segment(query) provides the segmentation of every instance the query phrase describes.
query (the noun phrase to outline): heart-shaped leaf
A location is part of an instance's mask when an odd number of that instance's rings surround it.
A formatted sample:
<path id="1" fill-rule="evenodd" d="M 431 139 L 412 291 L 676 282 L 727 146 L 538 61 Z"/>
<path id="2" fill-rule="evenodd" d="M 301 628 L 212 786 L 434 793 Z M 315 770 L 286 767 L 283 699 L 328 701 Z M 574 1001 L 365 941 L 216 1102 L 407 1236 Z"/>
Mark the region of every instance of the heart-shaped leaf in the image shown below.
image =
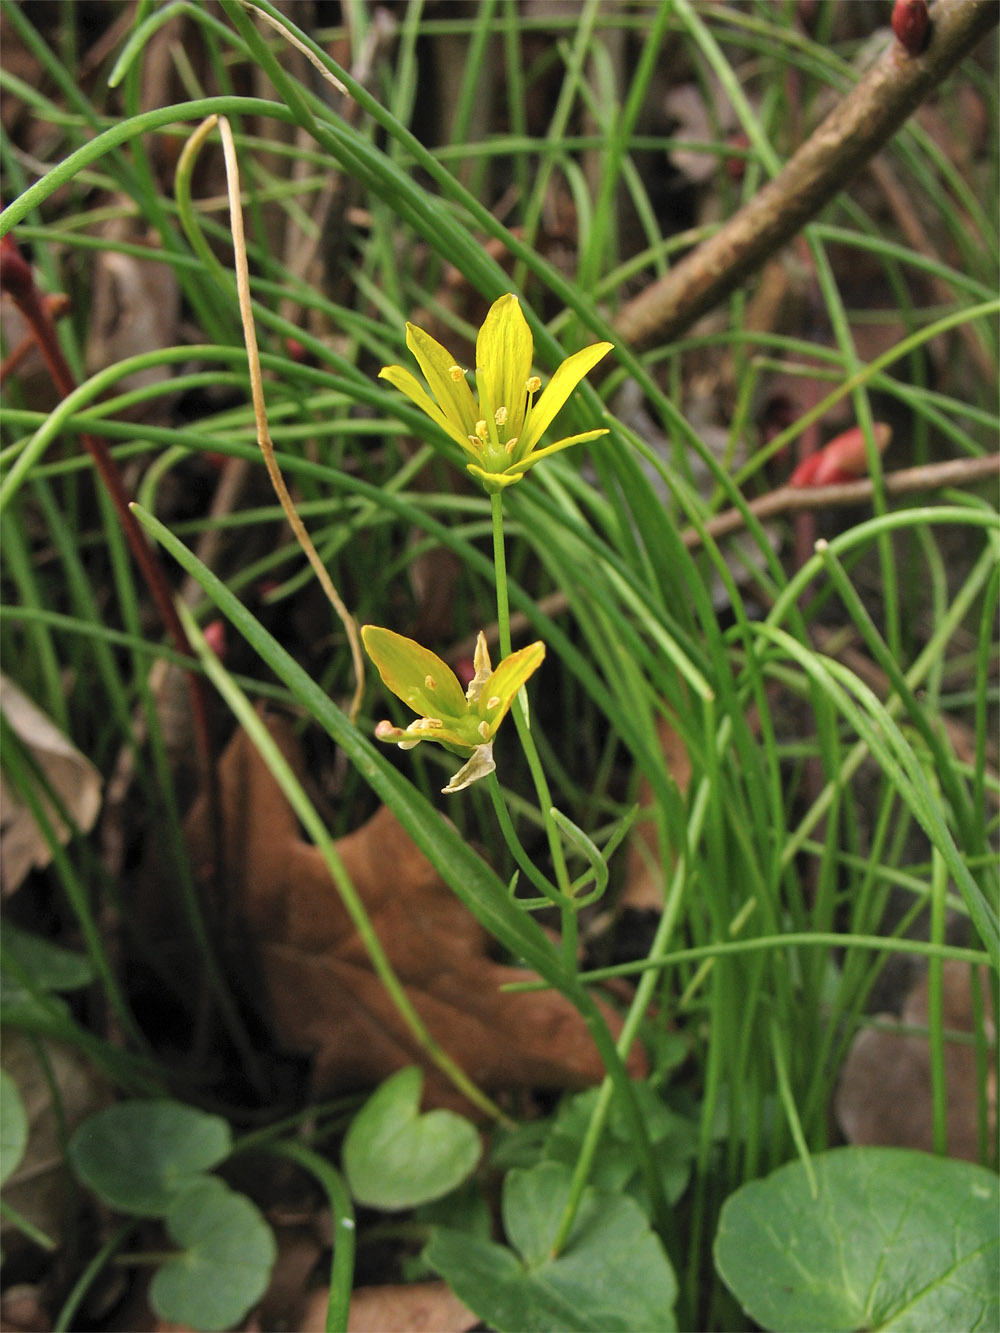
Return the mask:
<path id="1" fill-rule="evenodd" d="M 423 1257 L 482 1320 L 501 1333 L 627 1333 L 665 1333 L 676 1328 L 673 1309 L 678 1287 L 671 1265 L 638 1205 L 629 1197 L 586 1189 L 567 1243 L 558 1257 L 550 1258 L 555 1232 L 570 1192 L 571 1172 L 563 1165 L 552 1161 L 509 1173 L 504 1182 L 502 1211 L 507 1234 L 517 1251 L 449 1229 L 435 1229 Z"/>
<path id="2" fill-rule="evenodd" d="M 5 1070 L 0 1070 L 0 1184 L 6 1181 L 16 1169 L 24 1155 L 28 1134 L 28 1121 L 19 1089 L 14 1079 Z"/>
<path id="3" fill-rule="evenodd" d="M 161 1265 L 150 1286 L 150 1300 L 157 1313 L 168 1321 L 209 1332 L 227 1329 L 240 1321 L 266 1290 L 276 1255 L 276 1244 L 270 1227 L 252 1201 L 232 1191 L 218 1177 L 204 1176 L 175 1196 L 165 1217 L 167 1231 L 184 1252 Z"/>
<path id="4" fill-rule="evenodd" d="M 86 956 L 65 949 L 4 921 L 3 942 L 6 968 L 12 972 L 15 981 L 19 974 L 28 976 L 39 989 L 51 991 L 73 990 L 89 983 L 95 976 L 93 964 Z"/>
<path id="5" fill-rule="evenodd" d="M 995 1174 L 972 1164 L 902 1149 L 859 1147 L 834 1150 L 811 1159 L 819 1194 L 813 1199 L 805 1167 L 797 1161 L 739 1189 L 723 1206 L 715 1242 L 715 1267 L 749 1315 L 771 1333 L 872 1329 L 917 1330 L 943 1329 L 990 1330 L 1000 1327 L 1000 1192 Z"/>
<path id="6" fill-rule="evenodd" d="M 361 1203 L 384 1210 L 406 1209 L 442 1196 L 458 1186 L 474 1171 L 482 1149 L 477 1131 L 469 1121 L 451 1111 L 435 1110 L 421 1116 L 418 1109 L 424 1074 L 415 1066 L 397 1072 L 379 1087 L 355 1117 L 344 1140 L 343 1167 L 353 1195 Z"/>
<path id="7" fill-rule="evenodd" d="M 78 1177 L 115 1209 L 145 1216 L 162 1216 L 170 1209 L 179 1191 L 226 1158 L 231 1150 L 231 1131 L 224 1119 L 170 1100 L 128 1101 L 96 1114 L 81 1125 L 70 1142 L 69 1157 Z"/>

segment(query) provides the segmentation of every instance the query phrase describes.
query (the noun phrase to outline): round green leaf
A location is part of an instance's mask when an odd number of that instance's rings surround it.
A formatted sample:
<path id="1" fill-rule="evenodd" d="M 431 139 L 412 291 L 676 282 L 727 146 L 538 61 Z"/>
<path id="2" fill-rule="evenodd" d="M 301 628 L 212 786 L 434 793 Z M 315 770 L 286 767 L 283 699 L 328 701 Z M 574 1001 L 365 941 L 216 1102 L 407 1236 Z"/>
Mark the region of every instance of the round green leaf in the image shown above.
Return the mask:
<path id="1" fill-rule="evenodd" d="M 210 1333 L 232 1327 L 241 1320 L 267 1289 L 276 1255 L 276 1244 L 270 1227 L 251 1200 L 232 1191 L 217 1177 L 205 1176 L 174 1197 L 165 1218 L 167 1231 L 184 1252 L 162 1264 L 152 1280 L 149 1299 L 157 1313 L 166 1320 Z"/>
<path id="2" fill-rule="evenodd" d="M 481 1154 L 480 1138 L 472 1123 L 451 1111 L 435 1110 L 421 1116 L 418 1109 L 424 1074 L 415 1066 L 399 1071 L 379 1087 L 354 1118 L 345 1138 L 343 1149 L 343 1168 L 353 1196 L 361 1203 L 384 1210 L 405 1209 L 441 1197 L 462 1183 L 474 1170 Z"/>
<path id="3" fill-rule="evenodd" d="M 23 1157 L 28 1137 L 28 1120 L 18 1086 L 12 1077 L 4 1070 L 0 1070 L 0 1185 L 13 1174 Z"/>
<path id="4" fill-rule="evenodd" d="M 5 921 L 3 941 L 6 959 L 14 973 L 14 980 L 19 975 L 26 975 L 40 990 L 53 991 L 74 990 L 94 980 L 95 972 L 92 962 L 85 956 L 65 949 Z"/>
<path id="5" fill-rule="evenodd" d="M 177 1194 L 205 1172 L 224 1160 L 231 1151 L 231 1132 L 225 1119 L 170 1100 L 128 1101 L 99 1113 L 82 1124 L 70 1141 L 69 1156 L 78 1177 L 111 1206 L 124 1212 L 148 1216 L 163 1216 L 171 1207 Z"/>
<path id="6" fill-rule="evenodd" d="M 996 1175 L 976 1165 L 901 1149 L 852 1146 L 812 1157 L 819 1196 L 813 1199 L 805 1167 L 797 1161 L 739 1189 L 723 1206 L 715 1242 L 715 1262 L 719 1273 L 750 1316 L 771 1333 L 827 1333 L 861 1329 L 926 1330 L 934 1329 L 993 1330 L 1000 1328 L 1000 1192 Z"/>
<path id="7" fill-rule="evenodd" d="M 666 1333 L 677 1328 L 673 1311 L 678 1287 L 669 1261 L 636 1201 L 621 1195 L 586 1189 L 565 1248 L 553 1260 L 550 1249 L 571 1187 L 571 1171 L 562 1164 L 548 1161 L 526 1170 L 512 1170 L 505 1179 L 502 1208 L 505 1227 L 513 1249 L 451 1229 L 436 1228 L 422 1256 L 485 1323 L 502 1333 L 648 1333 Z"/>

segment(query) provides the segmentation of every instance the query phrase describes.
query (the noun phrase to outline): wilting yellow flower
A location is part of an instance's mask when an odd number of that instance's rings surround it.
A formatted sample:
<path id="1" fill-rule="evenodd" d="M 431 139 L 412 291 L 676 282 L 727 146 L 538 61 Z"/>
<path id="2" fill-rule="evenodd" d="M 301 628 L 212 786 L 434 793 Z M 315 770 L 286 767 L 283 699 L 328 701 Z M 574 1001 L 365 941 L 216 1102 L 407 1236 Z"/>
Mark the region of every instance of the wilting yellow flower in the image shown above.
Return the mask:
<path id="1" fill-rule="evenodd" d="M 493 671 L 484 634 L 479 632 L 474 659 L 475 675 L 465 692 L 453 671 L 439 656 L 409 638 L 370 624 L 362 628 L 362 640 L 386 687 L 421 716 L 402 729 L 387 720 L 377 724 L 375 738 L 410 749 L 422 741 L 433 741 L 469 760 L 443 790 L 449 793 L 457 791 L 496 769 L 492 755 L 493 737 L 520 689 L 541 663 L 546 651 L 541 641 L 510 654 Z"/>
<path id="2" fill-rule="evenodd" d="M 589 441 L 608 432 L 602 428 L 567 437 L 540 449 L 538 443 L 577 384 L 614 346 L 607 342 L 596 343 L 570 356 L 558 367 L 536 403 L 534 399 L 542 380 L 532 372 L 533 338 L 516 296 L 510 293 L 498 299 L 490 309 L 477 337 L 475 379 L 478 398 L 471 389 L 466 372 L 445 348 L 421 328 L 407 322 L 406 341 L 428 384 L 429 394 L 412 373 L 400 366 L 384 366 L 379 375 L 401 390 L 461 447 L 470 460 L 467 469 L 481 480 L 488 491 L 495 492 L 521 479 L 539 460 L 574 444 Z"/>

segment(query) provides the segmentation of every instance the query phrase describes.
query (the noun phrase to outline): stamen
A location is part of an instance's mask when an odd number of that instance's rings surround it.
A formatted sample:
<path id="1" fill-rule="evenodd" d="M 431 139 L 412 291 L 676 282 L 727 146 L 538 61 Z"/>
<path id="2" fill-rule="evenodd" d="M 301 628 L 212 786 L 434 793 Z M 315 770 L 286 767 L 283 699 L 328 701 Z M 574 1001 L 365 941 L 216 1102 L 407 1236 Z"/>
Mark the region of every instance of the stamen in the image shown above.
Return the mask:
<path id="1" fill-rule="evenodd" d="M 448 373 L 451 380 L 457 383 L 462 380 L 467 372 L 461 367 L 456 364 L 450 367 Z"/>
<path id="2" fill-rule="evenodd" d="M 500 697 L 494 695 L 489 698 L 487 702 L 487 710 L 492 710 L 499 706 L 501 702 Z"/>
<path id="3" fill-rule="evenodd" d="M 528 393 L 532 394 L 538 391 L 541 386 L 541 378 L 532 374 L 526 381 L 526 389 Z"/>
<path id="4" fill-rule="evenodd" d="M 435 679 L 430 675 L 426 675 L 424 682 L 427 689 L 434 690 L 438 687 Z"/>
<path id="5" fill-rule="evenodd" d="M 490 727 L 488 722 L 484 719 L 479 725 L 477 729 L 478 733 L 486 740 L 489 736 L 490 732 Z"/>
<path id="6" fill-rule="evenodd" d="M 495 422 L 498 427 L 503 426 L 506 424 L 508 417 L 508 410 L 506 406 L 499 406 L 494 413 L 494 418 Z"/>
<path id="7" fill-rule="evenodd" d="M 477 435 L 468 435 L 467 438 L 473 447 L 478 450 L 482 450 L 482 443 Z"/>
<path id="8" fill-rule="evenodd" d="M 425 731 L 443 728 L 444 722 L 440 719 L 429 717 L 416 718 L 412 723 L 410 723 L 406 730 L 411 732 Z"/>
<path id="9" fill-rule="evenodd" d="M 507 454 L 510 455 L 518 442 L 518 437 L 514 437 L 506 443 L 504 447 Z"/>
<path id="10" fill-rule="evenodd" d="M 486 444 L 489 440 L 489 434 L 487 424 L 485 420 L 479 420 L 475 426 L 475 432 L 481 442 Z"/>

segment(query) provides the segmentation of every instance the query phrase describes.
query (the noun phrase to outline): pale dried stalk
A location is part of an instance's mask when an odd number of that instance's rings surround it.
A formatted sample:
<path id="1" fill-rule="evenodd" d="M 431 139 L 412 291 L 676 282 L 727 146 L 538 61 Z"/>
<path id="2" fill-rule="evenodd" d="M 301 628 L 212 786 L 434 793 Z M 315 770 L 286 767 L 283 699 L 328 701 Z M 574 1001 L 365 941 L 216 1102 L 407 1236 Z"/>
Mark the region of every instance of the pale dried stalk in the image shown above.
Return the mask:
<path id="1" fill-rule="evenodd" d="M 252 311 L 249 278 L 240 194 L 239 171 L 235 144 L 230 125 L 224 117 L 220 117 L 218 123 L 223 142 L 239 304 L 248 358 L 253 406 L 259 446 L 273 487 L 295 537 L 306 556 L 326 596 L 344 627 L 350 645 L 356 680 L 349 716 L 353 723 L 359 714 L 364 688 L 364 661 L 356 623 L 343 602 L 318 554 L 294 505 L 277 462 L 268 426 L 257 340 Z"/>

